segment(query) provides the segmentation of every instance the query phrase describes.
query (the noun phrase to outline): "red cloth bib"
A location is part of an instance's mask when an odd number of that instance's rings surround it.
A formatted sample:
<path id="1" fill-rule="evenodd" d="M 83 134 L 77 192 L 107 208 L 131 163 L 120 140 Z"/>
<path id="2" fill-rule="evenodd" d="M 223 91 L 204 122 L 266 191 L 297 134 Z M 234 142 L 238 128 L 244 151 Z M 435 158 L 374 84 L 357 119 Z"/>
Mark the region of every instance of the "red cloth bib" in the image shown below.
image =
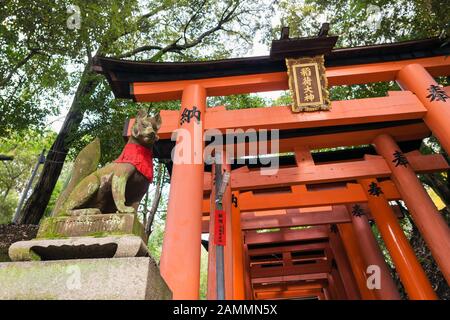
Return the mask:
<path id="1" fill-rule="evenodd" d="M 114 162 L 117 163 L 129 163 L 135 166 L 137 170 L 147 178 L 150 183 L 152 182 L 153 178 L 153 156 L 151 150 L 138 144 L 131 143 L 127 143 L 124 148 L 121 154 Z"/>

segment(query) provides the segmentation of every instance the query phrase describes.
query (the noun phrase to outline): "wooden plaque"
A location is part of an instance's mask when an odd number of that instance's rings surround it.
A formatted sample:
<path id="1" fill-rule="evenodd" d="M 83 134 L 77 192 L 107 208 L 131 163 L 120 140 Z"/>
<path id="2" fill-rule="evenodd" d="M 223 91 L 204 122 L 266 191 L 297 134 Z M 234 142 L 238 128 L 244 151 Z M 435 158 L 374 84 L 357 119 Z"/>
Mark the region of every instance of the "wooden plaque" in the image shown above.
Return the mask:
<path id="1" fill-rule="evenodd" d="M 313 57 L 307 57 L 296 59 L 286 59 L 286 63 L 289 77 L 289 85 L 293 100 L 292 110 L 295 112 L 307 111 L 326 110 L 330 110 L 330 104 L 327 87 L 327 81 L 325 71 L 323 56 L 317 56 Z"/>

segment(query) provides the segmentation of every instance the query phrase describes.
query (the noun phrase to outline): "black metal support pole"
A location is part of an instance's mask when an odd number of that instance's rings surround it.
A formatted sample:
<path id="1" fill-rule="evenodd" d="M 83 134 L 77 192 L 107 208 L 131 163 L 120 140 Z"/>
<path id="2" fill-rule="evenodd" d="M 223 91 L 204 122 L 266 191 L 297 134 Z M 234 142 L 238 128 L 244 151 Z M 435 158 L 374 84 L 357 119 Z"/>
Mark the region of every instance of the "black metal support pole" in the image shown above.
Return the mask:
<path id="1" fill-rule="evenodd" d="M 217 300 L 225 300 L 225 286 L 224 265 L 224 246 L 220 245 L 216 245 L 216 278 L 217 296 Z M 222 203 L 218 201 L 217 206 L 216 206 L 218 210 L 222 210 Z"/>
<path id="2" fill-rule="evenodd" d="M 221 245 L 216 245 L 216 282 L 217 296 L 217 300 L 225 300 L 225 289 L 224 266 L 224 247 Z M 223 193 L 221 194 L 220 190 L 222 183 L 223 176 L 222 171 L 222 165 L 215 162 L 215 203 L 217 211 L 223 209 L 222 204 L 222 199 Z M 221 159 L 217 154 L 215 159 Z"/>

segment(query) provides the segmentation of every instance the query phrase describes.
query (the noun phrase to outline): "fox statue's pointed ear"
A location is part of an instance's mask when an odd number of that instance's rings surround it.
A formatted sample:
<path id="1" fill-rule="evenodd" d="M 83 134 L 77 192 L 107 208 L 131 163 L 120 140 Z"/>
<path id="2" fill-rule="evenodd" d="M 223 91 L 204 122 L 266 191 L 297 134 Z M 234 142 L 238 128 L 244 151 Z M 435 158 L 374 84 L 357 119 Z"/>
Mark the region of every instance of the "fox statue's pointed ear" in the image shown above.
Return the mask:
<path id="1" fill-rule="evenodd" d="M 137 123 L 135 123 L 132 127 L 131 133 L 133 137 L 137 139 L 139 135 L 139 129 Z"/>
<path id="2" fill-rule="evenodd" d="M 156 124 L 157 130 L 159 130 L 161 126 L 162 122 L 162 120 L 159 112 L 154 116 L 154 120 Z"/>
<path id="3" fill-rule="evenodd" d="M 146 117 L 147 117 L 148 113 L 147 114 L 147 110 L 143 109 L 140 109 L 138 112 L 137 117 L 142 119 Z"/>

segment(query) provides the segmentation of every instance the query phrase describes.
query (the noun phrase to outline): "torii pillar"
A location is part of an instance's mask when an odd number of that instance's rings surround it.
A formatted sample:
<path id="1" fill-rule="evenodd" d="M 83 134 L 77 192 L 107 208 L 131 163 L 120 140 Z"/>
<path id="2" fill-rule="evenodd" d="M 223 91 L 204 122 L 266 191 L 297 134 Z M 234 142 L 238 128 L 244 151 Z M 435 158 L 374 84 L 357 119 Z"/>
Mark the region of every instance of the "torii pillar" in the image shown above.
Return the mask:
<path id="1" fill-rule="evenodd" d="M 400 300 L 401 298 L 395 283 L 394 282 L 383 255 L 373 234 L 367 217 L 365 212 L 355 212 L 355 206 L 346 205 L 347 207 L 352 219 L 352 225 L 355 233 L 361 245 L 361 248 L 365 248 L 361 252 L 366 263 L 366 265 L 377 265 L 380 269 L 381 286 L 380 289 L 376 289 L 376 293 L 381 300 Z"/>
<path id="2" fill-rule="evenodd" d="M 358 239 L 355 234 L 352 225 L 344 223 L 345 224 L 338 224 L 337 227 L 340 235 L 349 260 L 351 268 L 355 277 L 359 290 L 363 300 L 377 300 L 378 298 L 374 291 L 367 287 L 367 277 L 365 261 L 363 259 Z"/>
<path id="3" fill-rule="evenodd" d="M 392 172 L 392 179 L 396 185 L 411 214 L 415 224 L 420 232 L 438 265 L 446 280 L 450 285 L 450 231 L 448 226 L 443 217 L 439 212 L 409 164 L 406 162 L 399 162 L 399 156 L 402 156 L 401 150 L 391 136 L 384 134 L 377 137 L 374 141 L 374 145 L 377 152 L 384 157 Z"/>
<path id="4" fill-rule="evenodd" d="M 241 214 L 238 203 L 239 195 L 239 191 L 234 191 L 232 194 L 231 215 L 232 225 L 232 230 L 233 262 L 233 300 L 245 300 L 245 286 L 244 263 L 243 240 L 241 225 Z"/>
<path id="5" fill-rule="evenodd" d="M 450 98 L 444 92 L 444 96 L 436 95 L 436 89 L 443 90 L 423 66 L 419 64 L 409 64 L 401 69 L 397 75 L 397 81 L 402 89 L 412 91 L 422 103 L 427 110 L 427 113 L 424 118 L 424 121 L 439 141 L 448 154 L 450 154 Z"/>
<path id="6" fill-rule="evenodd" d="M 171 178 L 170 193 L 160 266 L 161 273 L 173 294 L 173 299 L 179 299 L 193 300 L 199 298 L 200 276 L 201 240 L 202 226 L 203 176 L 204 173 L 203 154 L 204 145 L 203 140 L 203 123 L 206 106 L 206 89 L 198 84 L 191 84 L 184 87 L 181 103 L 179 130 L 175 147 L 174 162 Z"/>
<path id="7" fill-rule="evenodd" d="M 425 273 L 415 255 L 414 252 L 401 228 L 393 211 L 378 184 L 376 179 L 362 179 L 358 181 L 363 187 L 367 196 L 370 210 L 382 237 L 396 267 L 397 271 L 410 299 L 415 300 L 435 300 L 437 297 Z"/>

